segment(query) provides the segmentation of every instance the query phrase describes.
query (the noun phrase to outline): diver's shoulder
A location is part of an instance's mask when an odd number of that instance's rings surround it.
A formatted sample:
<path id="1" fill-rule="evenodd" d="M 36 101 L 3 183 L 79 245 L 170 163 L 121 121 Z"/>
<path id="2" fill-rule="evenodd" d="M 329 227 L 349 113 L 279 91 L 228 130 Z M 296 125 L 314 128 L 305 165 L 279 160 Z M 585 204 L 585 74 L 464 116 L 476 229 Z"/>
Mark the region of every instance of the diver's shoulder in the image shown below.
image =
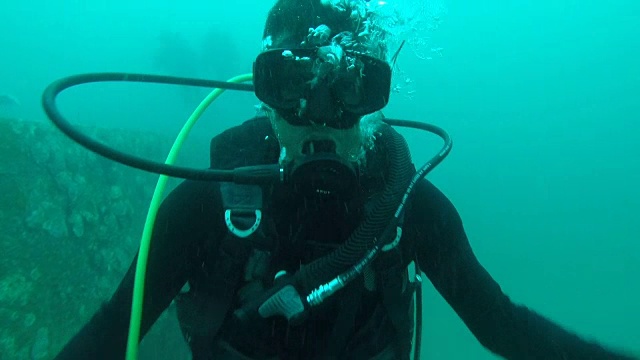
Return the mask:
<path id="1" fill-rule="evenodd" d="M 225 130 L 219 135 L 228 136 L 233 134 L 260 133 L 268 133 L 272 131 L 269 119 L 264 116 L 256 116 L 240 123 L 236 125 L 232 126 Z"/>
<path id="2" fill-rule="evenodd" d="M 427 179 L 421 179 L 416 185 L 414 193 L 412 197 L 413 207 L 415 211 L 432 216 L 440 214 L 439 218 L 443 215 L 458 217 L 458 212 L 453 203 L 445 194 L 444 192 L 433 183 Z"/>
<path id="3" fill-rule="evenodd" d="M 225 130 L 211 139 L 210 148 L 211 168 L 218 169 L 231 169 L 236 167 L 272 163 L 278 160 L 279 148 L 269 121 L 267 117 L 255 117 Z"/>

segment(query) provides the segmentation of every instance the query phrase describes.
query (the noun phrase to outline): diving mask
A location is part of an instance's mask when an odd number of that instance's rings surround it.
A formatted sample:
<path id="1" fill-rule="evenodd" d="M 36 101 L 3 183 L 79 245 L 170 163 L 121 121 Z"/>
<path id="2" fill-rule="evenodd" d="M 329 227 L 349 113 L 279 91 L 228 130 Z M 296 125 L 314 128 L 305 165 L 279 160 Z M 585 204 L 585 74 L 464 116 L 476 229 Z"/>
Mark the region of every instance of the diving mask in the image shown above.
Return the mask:
<path id="1" fill-rule="evenodd" d="M 339 129 L 351 128 L 357 123 L 360 117 L 382 109 L 388 102 L 390 93 L 391 69 L 386 62 L 368 55 L 346 50 L 336 45 L 329 45 L 315 48 L 279 49 L 268 50 L 258 55 L 253 67 L 253 81 L 257 98 L 276 111 L 288 122 L 293 125 L 321 125 Z"/>

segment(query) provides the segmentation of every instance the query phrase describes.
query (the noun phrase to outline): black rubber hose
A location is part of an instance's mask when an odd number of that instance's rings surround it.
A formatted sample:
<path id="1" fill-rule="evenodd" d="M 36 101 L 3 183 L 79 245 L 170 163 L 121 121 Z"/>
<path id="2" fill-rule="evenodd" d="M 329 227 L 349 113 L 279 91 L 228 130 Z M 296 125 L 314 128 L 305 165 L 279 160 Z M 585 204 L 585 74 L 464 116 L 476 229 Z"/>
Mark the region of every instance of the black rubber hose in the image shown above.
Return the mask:
<path id="1" fill-rule="evenodd" d="M 411 181 L 414 171 L 409 148 L 404 138 L 390 126 L 386 124 L 380 128 L 381 134 L 376 141 L 383 152 L 389 158 L 389 168 L 387 172 L 387 184 L 380 197 L 376 200 L 371 213 L 356 229 L 345 243 L 331 253 L 308 264 L 302 266 L 296 276 L 304 292 L 309 292 L 317 286 L 333 279 L 341 273 L 361 260 L 377 241 L 381 241 L 380 236 L 389 225 L 389 221 L 393 218 Z"/>
<path id="2" fill-rule="evenodd" d="M 143 74 L 115 73 L 90 73 L 71 76 L 55 81 L 46 88 L 42 96 L 42 103 L 44 110 L 55 126 L 70 138 L 79 144 L 92 151 L 111 160 L 142 170 L 174 177 L 196 180 L 225 181 L 232 181 L 240 183 L 269 183 L 279 180 L 280 173 L 279 166 L 265 167 L 249 167 L 232 170 L 197 169 L 177 166 L 151 161 L 116 150 L 91 138 L 72 126 L 61 114 L 56 104 L 56 98 L 64 90 L 78 85 L 96 82 L 137 82 L 180 85 L 201 87 L 220 88 L 245 91 L 253 91 L 253 85 L 210 80 Z"/>

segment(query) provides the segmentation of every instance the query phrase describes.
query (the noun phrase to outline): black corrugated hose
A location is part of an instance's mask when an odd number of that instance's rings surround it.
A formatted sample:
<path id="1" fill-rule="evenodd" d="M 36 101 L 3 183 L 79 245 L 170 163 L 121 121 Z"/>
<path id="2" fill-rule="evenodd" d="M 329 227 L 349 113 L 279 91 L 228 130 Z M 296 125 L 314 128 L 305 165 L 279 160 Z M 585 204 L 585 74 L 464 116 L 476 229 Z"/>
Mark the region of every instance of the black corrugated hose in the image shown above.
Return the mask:
<path id="1" fill-rule="evenodd" d="M 388 226 L 389 222 L 393 217 L 410 183 L 415 172 L 411 159 L 409 148 L 404 138 L 390 126 L 386 124 L 380 128 L 380 136 L 376 138 L 376 143 L 389 159 L 389 168 L 386 175 L 387 184 L 381 196 L 376 200 L 371 213 L 350 236 L 348 240 L 331 253 L 308 264 L 302 266 L 296 275 L 299 284 L 305 293 L 310 291 L 317 286 L 337 277 L 341 273 L 360 261 L 377 241 L 384 240 L 379 238 Z"/>

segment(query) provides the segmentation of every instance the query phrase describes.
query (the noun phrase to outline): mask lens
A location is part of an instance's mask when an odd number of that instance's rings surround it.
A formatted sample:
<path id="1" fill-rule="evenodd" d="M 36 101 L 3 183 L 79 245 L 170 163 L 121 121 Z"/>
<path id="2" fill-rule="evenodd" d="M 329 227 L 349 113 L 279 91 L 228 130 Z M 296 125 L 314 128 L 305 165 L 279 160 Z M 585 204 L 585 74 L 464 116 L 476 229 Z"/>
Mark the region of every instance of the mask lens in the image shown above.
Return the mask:
<path id="1" fill-rule="evenodd" d="M 255 92 L 256 96 L 264 103 L 274 108 L 281 110 L 288 110 L 296 108 L 300 105 L 300 100 L 305 97 L 305 93 L 308 87 L 308 82 L 313 79 L 312 65 L 311 56 L 314 56 L 315 51 L 308 50 L 303 52 L 298 50 L 294 53 L 280 48 L 279 50 L 270 50 L 259 55 L 254 63 L 253 72 Z"/>
<path id="2" fill-rule="evenodd" d="M 349 81 L 345 81 L 338 89 L 341 93 L 340 97 L 345 105 L 345 109 L 355 114 L 362 115 L 369 114 L 382 109 L 387 105 L 389 99 L 391 86 L 391 67 L 385 62 L 367 55 L 359 55 L 354 69 Z"/>

